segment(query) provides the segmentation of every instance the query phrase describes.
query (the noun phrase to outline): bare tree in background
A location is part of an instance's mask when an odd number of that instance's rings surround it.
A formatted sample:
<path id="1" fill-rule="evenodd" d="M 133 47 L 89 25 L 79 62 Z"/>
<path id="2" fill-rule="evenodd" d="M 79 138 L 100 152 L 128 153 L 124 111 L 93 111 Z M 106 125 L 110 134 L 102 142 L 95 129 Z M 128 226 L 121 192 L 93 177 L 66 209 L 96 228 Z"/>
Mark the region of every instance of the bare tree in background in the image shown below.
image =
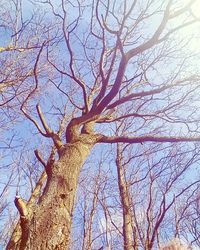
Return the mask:
<path id="1" fill-rule="evenodd" d="M 183 238 L 185 233 L 190 236 L 190 233 L 185 231 L 183 227 L 178 227 L 179 224 L 175 214 L 173 212 L 173 208 L 179 203 L 182 209 L 185 214 L 190 213 L 190 205 L 195 199 L 199 184 L 199 179 L 189 181 L 186 179 L 187 173 L 195 163 L 199 161 L 199 154 L 198 149 L 195 155 L 194 151 L 185 151 L 176 150 L 176 147 L 162 148 L 156 147 L 149 148 L 144 150 L 140 149 L 139 155 L 135 154 L 131 155 L 126 153 L 127 146 L 118 145 L 116 163 L 118 174 L 118 181 L 123 219 L 123 229 L 124 249 L 143 249 L 148 250 L 160 248 L 162 242 L 166 241 L 165 234 L 172 237 Z M 163 157 L 159 156 L 160 150 L 164 153 Z M 183 221 L 186 222 L 185 217 L 182 217 Z M 188 198 L 183 199 L 184 195 Z M 190 242 L 192 240 L 186 239 Z"/>
<path id="2" fill-rule="evenodd" d="M 198 194 L 199 178 L 187 178 L 191 173 L 199 159 L 199 148 L 189 149 L 175 145 L 157 145 L 153 144 L 136 147 L 129 145 L 122 145 L 117 144 L 117 154 L 113 147 L 106 157 L 100 157 L 99 171 L 93 167 L 97 164 L 97 157 L 93 163 L 87 162 L 85 167 L 81 175 L 74 220 L 72 234 L 72 243 L 70 249 L 78 249 L 82 244 L 82 249 L 88 249 L 88 235 L 90 235 L 92 249 L 97 249 L 102 246 L 109 249 L 144 249 L 148 250 L 155 249 L 159 249 L 167 242 L 171 239 L 183 239 L 192 247 L 198 246 L 197 242 L 193 241 L 191 232 L 186 228 L 185 224 L 192 222 L 194 226 L 196 216 L 192 208 Z M 116 177 L 114 166 L 114 161 L 116 161 L 117 173 Z M 98 188 L 98 192 L 93 191 Z M 196 226 L 198 222 L 196 218 Z"/>
<path id="3" fill-rule="evenodd" d="M 183 232 L 183 236 L 188 240 L 188 237 L 191 242 L 191 245 L 195 245 L 198 247 L 200 247 L 200 242 L 199 238 L 200 234 L 200 208 L 199 191 L 199 187 L 198 185 L 196 192 L 194 192 L 193 198 L 192 200 L 190 196 L 190 199 L 186 200 L 186 203 L 188 208 L 184 210 L 183 208 L 179 211 L 178 215 L 178 221 L 181 233 L 182 232 Z"/>
<path id="4" fill-rule="evenodd" d="M 197 108 L 199 101 L 198 93 L 200 85 L 198 72 L 194 70 L 196 58 L 189 49 L 190 37 L 183 37 L 183 33 L 199 25 L 199 20 L 193 12 L 192 7 L 196 0 L 187 1 L 180 5 L 180 1 L 164 0 L 157 1 L 151 0 L 143 2 L 135 0 L 130 3 L 126 1 L 77 1 L 73 2 L 61 0 L 57 2 L 49 0 L 44 2 L 34 1 L 35 5 L 31 13 L 24 18 L 22 5 L 9 12 L 9 7 L 5 1 L 5 14 L 20 12 L 20 23 L 18 22 L 16 30 L 10 33 L 17 39 L 7 49 L 3 48 L 1 53 L 10 53 L 13 49 L 15 57 L 11 59 L 10 72 L 2 79 L 9 82 L 13 77 L 24 93 L 17 99 L 22 113 L 36 128 L 38 133 L 46 139 L 50 139 L 54 145 L 49 146 L 48 152 L 44 157 L 39 151 L 35 151 L 36 157 L 43 166 L 47 175 L 47 180 L 42 195 L 33 193 L 33 203 L 27 203 L 18 195 L 15 202 L 20 214 L 20 225 L 18 224 L 8 244 L 7 249 L 68 249 L 69 245 L 75 197 L 80 173 L 83 164 L 90 154 L 93 147 L 98 143 L 103 144 L 122 143 L 141 144 L 150 142 L 165 143 L 199 142 L 199 112 Z M 113 132 L 112 124 L 117 121 L 126 121 L 128 132 L 117 137 Z M 8 5 L 15 6 L 21 1 L 9 1 Z M 9 23 L 12 27 L 15 22 L 10 15 Z M 67 115 L 65 122 L 61 122 L 65 114 Z M 65 103 L 70 104 L 64 112 Z M 17 56 L 18 63 L 14 64 Z M 5 63 L 6 70 L 10 70 Z"/>

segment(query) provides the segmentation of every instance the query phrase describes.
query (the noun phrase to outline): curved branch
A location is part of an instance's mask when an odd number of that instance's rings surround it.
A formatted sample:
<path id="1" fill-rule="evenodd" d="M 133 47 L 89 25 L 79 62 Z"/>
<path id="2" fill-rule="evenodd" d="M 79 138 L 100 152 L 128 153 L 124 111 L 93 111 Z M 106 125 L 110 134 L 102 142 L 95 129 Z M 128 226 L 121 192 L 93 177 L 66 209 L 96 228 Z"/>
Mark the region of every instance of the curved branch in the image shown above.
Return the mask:
<path id="1" fill-rule="evenodd" d="M 45 161 L 43 159 L 38 150 L 36 150 L 38 149 L 34 150 L 34 153 L 39 162 L 45 167 L 43 168 L 46 168 L 46 164 L 47 165 Z"/>
<path id="2" fill-rule="evenodd" d="M 136 93 L 133 93 L 129 95 L 125 96 L 118 100 L 114 102 L 107 106 L 107 109 L 111 109 L 115 108 L 115 107 L 133 99 L 134 98 L 143 97 L 151 95 L 158 94 L 166 90 L 174 87 L 181 86 L 183 87 L 186 84 L 182 84 L 189 81 L 191 81 L 195 82 L 200 80 L 200 78 L 197 76 L 191 76 L 191 77 L 178 81 L 172 84 L 168 84 L 158 88 L 147 91 L 140 92 Z"/>

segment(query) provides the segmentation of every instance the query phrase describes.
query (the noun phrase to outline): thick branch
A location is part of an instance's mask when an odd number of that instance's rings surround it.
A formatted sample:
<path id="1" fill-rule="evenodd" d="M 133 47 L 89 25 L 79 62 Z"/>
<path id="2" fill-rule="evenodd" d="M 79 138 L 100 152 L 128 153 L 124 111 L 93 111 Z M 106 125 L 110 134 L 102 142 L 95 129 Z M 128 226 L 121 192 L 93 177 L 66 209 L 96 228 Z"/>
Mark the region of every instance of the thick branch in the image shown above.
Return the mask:
<path id="1" fill-rule="evenodd" d="M 137 143 L 152 142 L 156 142 L 160 143 L 169 142 L 173 143 L 178 142 L 200 142 L 200 137 L 186 137 L 166 136 L 145 136 L 131 137 L 121 136 L 119 137 L 115 136 L 111 137 L 102 135 L 103 136 L 99 136 L 100 139 L 97 141 L 100 143 L 117 143 L 121 142 L 126 143 Z"/>
<path id="2" fill-rule="evenodd" d="M 45 168 L 46 168 L 46 164 L 44 160 L 42 158 L 38 150 L 34 150 L 35 155 L 36 157 L 39 161 L 44 167 Z"/>
<path id="3" fill-rule="evenodd" d="M 48 126 L 45 120 L 44 116 L 42 112 L 39 104 L 37 104 L 36 107 L 40 120 L 47 134 L 51 134 L 52 132 L 50 128 Z"/>
<path id="4" fill-rule="evenodd" d="M 159 26 L 153 35 L 148 41 L 141 45 L 135 48 L 134 48 L 127 52 L 127 56 L 128 60 L 135 56 L 136 55 L 143 52 L 144 51 L 150 48 L 157 43 L 157 42 L 165 27 L 169 19 L 170 13 L 170 9 L 172 2 L 172 0 L 170 0 L 167 5 L 166 10 L 165 10 L 163 18 Z"/>
<path id="5" fill-rule="evenodd" d="M 46 171 L 44 171 L 41 176 L 37 183 L 35 188 L 31 195 L 30 199 L 29 200 L 26 205 L 29 212 L 30 213 L 32 213 L 32 206 L 33 206 L 40 195 L 42 187 L 47 177 Z M 21 235 L 22 223 L 26 222 L 28 220 L 24 219 L 24 221 L 22 218 L 22 222 L 18 222 L 13 233 L 7 246 L 6 250 L 9 250 L 14 249 L 20 240 L 21 239 Z M 27 212 L 22 212 L 25 213 Z M 30 217 L 30 214 L 29 215 Z"/>
<path id="6" fill-rule="evenodd" d="M 96 109 L 98 111 L 99 115 L 104 109 L 112 100 L 118 93 L 123 79 L 127 64 L 127 60 L 125 56 L 122 56 L 122 58 L 119 67 L 117 75 L 113 86 L 111 90 L 110 91 L 100 103 Z"/>
<path id="7" fill-rule="evenodd" d="M 74 80 L 81 88 L 82 89 L 84 102 L 86 114 L 88 112 L 89 108 L 86 86 L 84 82 L 77 77 L 74 68 L 74 54 L 71 46 L 70 39 L 70 34 L 75 28 L 77 26 L 80 15 L 79 16 L 76 21 L 75 23 L 76 23 L 73 29 L 69 31 L 68 32 L 68 27 L 66 25 L 67 16 L 66 11 L 64 7 L 64 5 L 62 5 L 64 14 L 63 25 L 62 25 L 64 36 L 64 37 L 69 54 L 70 58 L 70 59 L 69 65 L 71 73 L 70 78 Z"/>
<path id="8" fill-rule="evenodd" d="M 133 93 L 129 95 L 125 96 L 118 100 L 114 102 L 107 106 L 107 109 L 112 109 L 119 105 L 131 100 L 134 98 L 138 98 L 138 97 L 142 98 L 143 97 L 152 95 L 161 93 L 162 92 L 168 89 L 173 88 L 178 86 L 182 87 L 189 83 L 187 82 L 189 81 L 191 81 L 195 82 L 200 80 L 198 76 L 191 76 L 191 77 L 181 80 L 171 84 L 167 84 L 161 87 L 153 89 L 152 90 L 135 93 Z"/>
<path id="9" fill-rule="evenodd" d="M 25 201 L 19 196 L 17 195 L 15 199 L 15 205 L 17 208 L 20 214 L 20 216 L 24 217 L 26 218 L 28 214 L 27 205 Z"/>
<path id="10" fill-rule="evenodd" d="M 26 248 L 26 244 L 29 236 L 29 224 L 28 211 L 27 204 L 20 196 L 16 196 L 15 201 L 15 205 L 17 208 L 20 214 L 20 220 L 21 232 L 22 232 L 21 236 L 21 240 L 20 244 L 19 249 L 24 250 Z"/>

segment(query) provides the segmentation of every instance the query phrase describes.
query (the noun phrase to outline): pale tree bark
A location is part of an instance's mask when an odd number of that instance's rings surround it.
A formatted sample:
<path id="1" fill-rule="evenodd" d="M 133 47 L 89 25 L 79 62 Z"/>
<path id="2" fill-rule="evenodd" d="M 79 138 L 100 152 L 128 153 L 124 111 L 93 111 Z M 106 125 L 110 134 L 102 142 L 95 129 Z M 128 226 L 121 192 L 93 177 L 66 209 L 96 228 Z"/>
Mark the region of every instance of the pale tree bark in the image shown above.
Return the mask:
<path id="1" fill-rule="evenodd" d="M 98 197 L 100 189 L 99 185 L 100 177 L 100 173 L 95 177 L 95 181 L 92 187 L 93 191 L 89 191 L 93 193 L 91 198 L 90 194 L 88 198 L 87 199 L 87 195 L 85 196 L 84 201 L 84 209 L 83 213 L 84 225 L 84 232 L 83 239 L 82 250 L 92 250 L 93 236 L 93 229 L 94 223 L 95 213 L 97 209 L 98 201 Z M 91 207 L 87 207 L 89 206 L 89 202 L 88 199 L 92 200 L 91 203 Z M 87 217 L 87 213 L 88 211 L 88 215 Z M 86 190 L 86 187 L 85 188 Z"/>
<path id="2" fill-rule="evenodd" d="M 131 208 L 131 206 L 128 187 L 126 182 L 123 168 L 122 163 L 122 156 L 120 144 L 117 144 L 117 153 L 116 162 L 118 178 L 118 183 L 123 213 L 123 234 L 124 246 L 124 250 L 130 250 L 134 249 L 137 250 L 138 248 L 138 238 L 136 229 L 134 224 L 133 223 Z"/>
<path id="3" fill-rule="evenodd" d="M 129 249 L 136 249 L 134 238 L 135 234 L 137 236 L 138 244 L 147 250 L 154 249 L 156 246 L 161 247 L 163 244 L 162 234 L 167 232 L 168 228 L 168 222 L 171 226 L 174 223 L 174 231 L 172 237 L 176 237 L 176 225 L 173 221 L 175 219 L 175 215 L 172 220 L 172 209 L 178 201 L 183 210 L 181 213 L 182 217 L 186 219 L 186 214 L 190 213 L 190 204 L 194 201 L 196 192 L 200 181 L 198 180 L 190 184 L 183 184 L 182 188 L 180 189 L 182 179 L 191 166 L 199 160 L 199 154 L 198 152 L 190 157 L 190 150 L 184 152 L 178 151 L 173 156 L 172 152 L 174 153 L 177 149 L 177 145 L 174 146 L 165 151 L 165 156 L 160 158 L 157 155 L 160 150 L 158 145 L 153 148 L 142 145 L 138 151 L 134 151 L 135 146 L 127 145 L 122 145 L 118 144 L 116 163 L 118 174 L 118 181 L 122 212 L 120 216 L 123 216 L 123 228 L 124 250 L 127 247 L 124 242 L 129 242 Z M 181 237 L 185 237 L 184 226 L 179 232 Z M 175 193 L 174 199 L 169 202 L 169 197 L 171 193 Z M 130 223 L 132 226 L 132 231 L 129 225 Z M 187 199 L 182 200 L 186 195 Z M 180 187 L 177 189 L 176 185 Z"/>
<path id="4" fill-rule="evenodd" d="M 83 163 L 87 157 L 90 151 L 92 145 L 79 142 L 69 145 L 71 144 L 65 146 L 60 153 L 60 158 L 58 162 L 54 163 L 50 170 L 49 176 L 47 181 L 47 185 L 44 193 L 32 219 L 33 222 L 30 228 L 30 232 L 33 227 L 33 236 L 30 235 L 30 241 L 28 242 L 29 246 L 33 248 L 48 249 L 54 249 L 58 248 L 63 249 L 69 246 L 70 239 L 69 239 L 71 228 L 74 204 L 75 195 L 77 187 L 80 170 Z M 33 240 L 37 238 L 37 242 Z"/>
<path id="5" fill-rule="evenodd" d="M 46 172 L 47 171 L 44 171 L 41 176 L 36 185 L 36 186 L 31 195 L 31 197 L 25 206 L 26 206 L 28 210 L 32 208 L 32 207 L 35 203 L 35 202 L 38 198 L 40 195 L 41 190 L 44 183 L 47 177 Z M 21 236 L 22 232 L 21 224 L 20 222 L 22 221 L 19 221 L 16 226 L 14 231 L 13 232 L 10 240 L 7 247 L 9 249 L 14 249 L 16 246 L 20 241 Z"/>
<path id="6" fill-rule="evenodd" d="M 87 158 L 94 143 L 91 139 L 90 142 L 84 141 L 83 142 L 79 141 L 74 143 L 70 143 L 62 147 L 59 152 L 59 160 L 51 165 L 47 167 L 48 173 L 47 183 L 43 194 L 39 202 L 27 215 L 21 214 L 21 225 L 28 223 L 21 235 L 23 240 L 18 247 L 22 249 L 68 249 L 70 241 L 70 235 L 73 213 L 75 195 L 77 187 L 80 170 L 86 158 Z M 13 249 L 12 240 L 7 248 L 8 249 Z M 23 234 L 27 237 L 23 239 Z"/>

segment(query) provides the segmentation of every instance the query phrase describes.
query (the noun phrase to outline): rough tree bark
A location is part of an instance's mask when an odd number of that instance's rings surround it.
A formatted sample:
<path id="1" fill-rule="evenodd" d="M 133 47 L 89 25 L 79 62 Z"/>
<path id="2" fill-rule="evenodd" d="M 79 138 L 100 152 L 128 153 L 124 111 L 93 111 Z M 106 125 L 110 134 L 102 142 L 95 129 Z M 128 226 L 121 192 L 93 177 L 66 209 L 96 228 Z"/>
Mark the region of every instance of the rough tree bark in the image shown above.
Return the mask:
<path id="1" fill-rule="evenodd" d="M 50 170 L 49 178 L 48 179 L 44 194 L 40 202 L 36 212 L 32 219 L 32 223 L 31 227 L 35 227 L 32 236 L 30 234 L 30 239 L 29 243 L 32 248 L 47 249 L 66 249 L 69 245 L 69 239 L 71 228 L 72 218 L 74 203 L 74 199 L 77 187 L 78 179 L 80 170 L 82 165 L 84 161 L 87 157 L 90 151 L 91 145 L 85 144 L 80 142 L 76 142 L 65 146 L 62 150 L 59 161 L 54 164 Z"/>
<path id="2" fill-rule="evenodd" d="M 59 151 L 59 159 L 51 165 L 48 165 L 46 169 L 48 177 L 47 178 L 47 182 L 43 194 L 39 200 L 38 204 L 28 211 L 28 215 L 26 216 L 20 212 L 21 227 L 19 230 L 19 234 L 21 231 L 21 239 L 17 243 L 12 237 L 7 247 L 7 250 L 12 249 L 69 249 L 70 235 L 74 205 L 75 193 L 76 193 L 79 175 L 82 165 L 88 156 L 95 142 L 95 137 L 88 135 L 79 137 L 82 139 L 67 144 L 61 147 Z"/>

